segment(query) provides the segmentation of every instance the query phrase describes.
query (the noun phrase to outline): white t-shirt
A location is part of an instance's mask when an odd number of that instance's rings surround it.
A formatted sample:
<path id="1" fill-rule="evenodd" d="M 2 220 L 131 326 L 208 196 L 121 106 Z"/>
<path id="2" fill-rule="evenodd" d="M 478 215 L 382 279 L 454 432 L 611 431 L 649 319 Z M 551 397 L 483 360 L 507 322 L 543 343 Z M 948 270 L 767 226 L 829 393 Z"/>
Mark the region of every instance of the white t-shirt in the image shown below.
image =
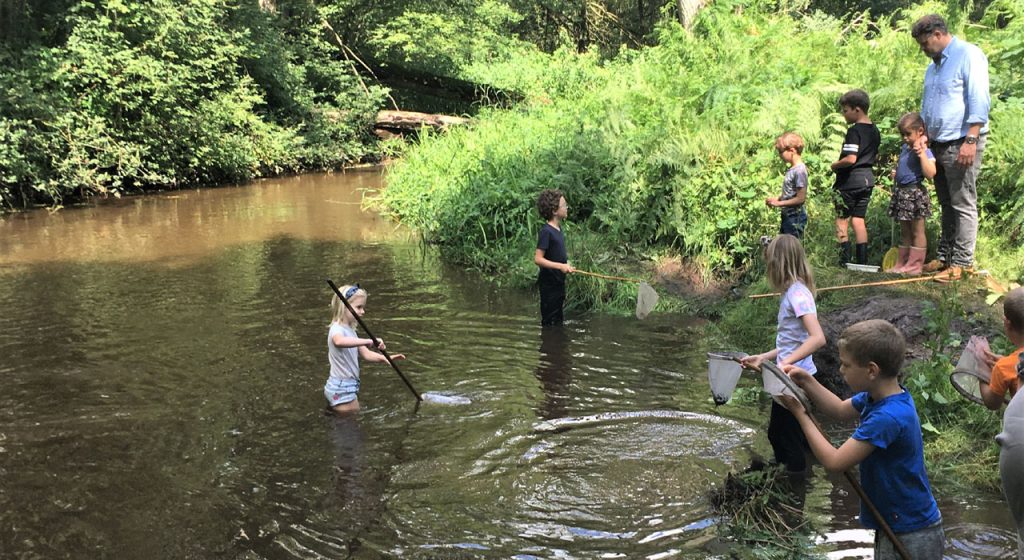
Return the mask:
<path id="1" fill-rule="evenodd" d="M 796 281 L 791 284 L 782 297 L 777 320 L 777 330 L 776 347 L 778 351 L 776 361 L 780 362 L 794 352 L 808 338 L 809 334 L 805 328 L 801 319 L 804 315 L 816 314 L 816 307 L 813 295 L 810 291 L 802 282 Z M 793 364 L 798 366 L 812 374 L 816 374 L 816 367 L 810 355 Z"/>
<path id="2" fill-rule="evenodd" d="M 327 343 L 330 366 L 330 378 L 338 380 L 353 379 L 358 380 L 360 376 L 358 357 L 358 347 L 341 348 L 334 345 L 333 337 L 337 334 L 347 337 L 357 337 L 356 332 L 348 326 L 338 323 L 331 323 L 329 330 Z"/>

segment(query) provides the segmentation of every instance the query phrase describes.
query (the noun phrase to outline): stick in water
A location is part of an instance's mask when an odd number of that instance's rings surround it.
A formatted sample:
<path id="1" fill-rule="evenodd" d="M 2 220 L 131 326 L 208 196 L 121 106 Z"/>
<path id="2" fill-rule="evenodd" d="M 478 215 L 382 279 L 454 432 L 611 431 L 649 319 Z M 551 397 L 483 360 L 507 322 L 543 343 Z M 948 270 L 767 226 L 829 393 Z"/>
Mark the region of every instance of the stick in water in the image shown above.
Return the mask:
<path id="1" fill-rule="evenodd" d="M 375 337 L 364 322 L 355 312 L 347 300 L 332 280 L 328 279 L 326 281 L 348 310 L 373 342 L 376 348 L 386 359 L 416 398 L 418 402 L 423 400 L 421 394 L 417 391 L 385 350 L 379 347 L 379 339 Z"/>

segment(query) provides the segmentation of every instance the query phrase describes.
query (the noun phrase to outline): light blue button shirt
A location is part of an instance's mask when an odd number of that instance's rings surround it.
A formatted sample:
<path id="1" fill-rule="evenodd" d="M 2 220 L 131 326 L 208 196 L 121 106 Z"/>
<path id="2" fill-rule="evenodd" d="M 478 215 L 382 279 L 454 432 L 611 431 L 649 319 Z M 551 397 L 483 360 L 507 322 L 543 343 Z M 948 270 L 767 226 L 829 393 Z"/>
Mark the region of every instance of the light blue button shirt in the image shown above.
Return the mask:
<path id="1" fill-rule="evenodd" d="M 971 124 L 982 124 L 981 133 L 987 133 L 990 107 L 988 64 L 986 56 L 977 46 L 960 40 L 954 36 L 941 54 L 938 63 L 930 63 L 925 73 L 921 115 L 926 125 L 928 137 L 931 141 L 947 142 L 959 139 L 966 135 Z"/>

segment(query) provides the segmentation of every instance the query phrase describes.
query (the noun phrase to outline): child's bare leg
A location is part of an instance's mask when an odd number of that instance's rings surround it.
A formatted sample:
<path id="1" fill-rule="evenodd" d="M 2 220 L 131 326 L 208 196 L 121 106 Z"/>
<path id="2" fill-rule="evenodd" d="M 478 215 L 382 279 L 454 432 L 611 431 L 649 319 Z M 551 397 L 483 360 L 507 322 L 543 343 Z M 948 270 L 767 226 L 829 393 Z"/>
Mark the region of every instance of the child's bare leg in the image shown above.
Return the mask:
<path id="1" fill-rule="evenodd" d="M 867 243 L 867 232 L 864 218 L 854 217 L 851 219 L 857 244 Z"/>
<path id="2" fill-rule="evenodd" d="M 904 247 L 917 246 L 915 242 L 916 240 L 914 236 L 914 222 L 906 221 L 899 221 L 901 233 L 900 246 Z"/>
<path id="3" fill-rule="evenodd" d="M 848 241 L 848 228 L 849 222 L 848 218 L 839 218 L 837 217 L 835 221 L 836 233 L 837 240 L 840 244 Z"/>
<path id="4" fill-rule="evenodd" d="M 925 222 L 924 218 L 918 218 L 909 223 L 912 237 L 912 246 L 922 248 L 926 248 L 927 244 L 927 240 L 925 228 Z"/>
<path id="5" fill-rule="evenodd" d="M 349 402 L 337 405 L 332 408 L 333 412 L 338 415 L 344 415 L 356 413 L 360 410 L 360 406 L 357 398 Z"/>

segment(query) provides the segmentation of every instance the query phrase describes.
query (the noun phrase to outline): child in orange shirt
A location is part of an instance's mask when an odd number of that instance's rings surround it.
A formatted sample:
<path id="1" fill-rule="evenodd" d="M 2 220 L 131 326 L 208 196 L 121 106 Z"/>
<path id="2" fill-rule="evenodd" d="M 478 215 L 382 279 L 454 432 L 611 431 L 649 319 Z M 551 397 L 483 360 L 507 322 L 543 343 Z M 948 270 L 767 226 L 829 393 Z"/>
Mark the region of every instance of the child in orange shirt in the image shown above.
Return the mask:
<path id="1" fill-rule="evenodd" d="M 1024 287 L 1019 287 L 1006 294 L 1004 301 L 1004 327 L 1006 335 L 1016 349 L 1007 356 L 998 356 L 988 351 L 986 359 L 992 366 L 990 383 L 980 383 L 980 390 L 986 406 L 992 410 L 999 410 L 1004 403 L 1007 390 L 1011 398 L 1018 391 L 1020 383 L 1016 369 L 1020 353 L 1024 348 Z"/>

